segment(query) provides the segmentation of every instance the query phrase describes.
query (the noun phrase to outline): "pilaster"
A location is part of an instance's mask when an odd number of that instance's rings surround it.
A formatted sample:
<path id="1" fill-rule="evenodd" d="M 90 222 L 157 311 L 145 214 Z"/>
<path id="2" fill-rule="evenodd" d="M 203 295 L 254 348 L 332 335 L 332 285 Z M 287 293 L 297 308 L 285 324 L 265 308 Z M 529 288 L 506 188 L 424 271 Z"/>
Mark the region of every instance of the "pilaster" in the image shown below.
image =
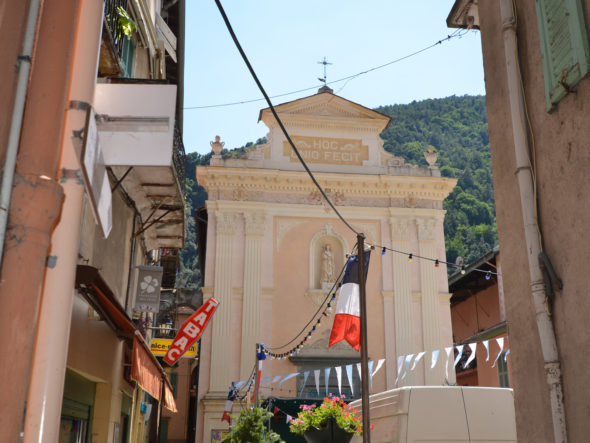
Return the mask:
<path id="1" fill-rule="evenodd" d="M 242 314 L 241 348 L 240 379 L 247 379 L 251 372 L 255 362 L 255 345 L 261 338 L 261 301 L 262 279 L 262 247 L 265 229 L 266 214 L 259 212 L 245 212 L 244 216 L 245 224 L 245 248 L 244 271 L 244 290 Z"/>
<path id="2" fill-rule="evenodd" d="M 413 333 L 414 328 L 412 302 L 412 295 L 410 277 L 410 269 L 408 257 L 403 254 L 394 252 L 392 258 L 393 286 L 394 294 L 395 328 L 396 350 L 397 355 L 407 355 L 414 352 Z M 408 251 L 410 247 L 409 239 L 410 229 L 410 221 L 405 218 L 390 218 L 391 227 L 392 249 L 399 251 Z M 408 374 L 404 379 L 398 381 L 399 386 L 409 385 L 413 385 L 413 374 Z"/>
<path id="3" fill-rule="evenodd" d="M 237 219 L 237 214 L 229 212 L 216 211 L 216 242 L 214 288 L 214 297 L 220 302 L 215 314 L 212 319 L 212 336 L 211 361 L 216 366 L 211 368 L 210 379 L 210 392 L 222 392 L 226 391 L 231 378 L 231 353 L 227 351 L 231 349 L 232 301 L 232 268 L 234 235 Z"/>
<path id="4" fill-rule="evenodd" d="M 445 356 L 443 356 L 440 322 L 440 307 L 437 278 L 437 272 L 440 272 L 441 268 L 434 265 L 436 264 L 429 260 L 420 260 L 421 285 L 422 303 L 421 302 L 424 349 L 427 352 L 432 350 L 441 349 L 441 354 L 435 368 L 431 370 L 429 364 L 425 364 L 425 385 L 442 385 L 444 381 L 444 368 Z M 419 247 L 421 256 L 436 259 L 436 245 L 435 241 L 436 233 L 436 219 L 432 218 L 418 218 L 416 221 L 418 228 Z"/>

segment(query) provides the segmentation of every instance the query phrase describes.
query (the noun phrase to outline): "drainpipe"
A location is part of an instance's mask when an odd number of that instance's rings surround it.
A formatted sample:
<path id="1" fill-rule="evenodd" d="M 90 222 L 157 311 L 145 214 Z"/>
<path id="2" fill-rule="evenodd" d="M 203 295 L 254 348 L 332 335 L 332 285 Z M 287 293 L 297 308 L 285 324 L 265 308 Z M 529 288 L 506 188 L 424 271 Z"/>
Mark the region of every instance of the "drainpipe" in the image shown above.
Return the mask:
<path id="1" fill-rule="evenodd" d="M 45 279 L 41 301 L 25 420 L 24 443 L 54 442 L 59 440 L 60 420 L 74 297 L 75 276 L 79 247 L 84 190 L 78 158 L 74 146 L 73 132 L 84 128 L 86 113 L 84 103 L 91 104 L 93 100 L 103 19 L 103 2 L 94 0 L 80 0 L 73 37 L 74 41 L 72 61 L 69 70 L 71 78 L 67 95 L 67 107 L 61 142 L 61 155 L 59 165 L 59 179 L 65 194 L 60 220 L 52 235 L 50 253 L 54 266 L 46 268 Z"/>
<path id="2" fill-rule="evenodd" d="M 561 377 L 560 363 L 554 329 L 547 305 L 548 301 L 542 272 L 538 258 L 541 251 L 541 240 L 536 221 L 535 199 L 527 136 L 524 96 L 519 68 L 515 13 L 512 0 L 501 0 L 500 7 L 503 33 L 511 118 L 516 162 L 516 174 L 519 186 L 526 246 L 528 258 L 530 283 L 544 363 L 547 384 L 549 385 L 551 409 L 555 442 L 566 443 L 567 439 L 566 424 Z"/>
<path id="3" fill-rule="evenodd" d="M 8 219 L 8 211 L 10 206 L 17 154 L 24 112 L 24 108 L 28 87 L 28 81 L 34 45 L 37 24 L 40 8 L 41 0 L 31 0 L 29 8 L 23 44 L 22 53 L 19 57 L 18 64 L 19 70 L 14 105 L 12 115 L 6 155 L 0 192 L 0 267 L 2 263 L 4 244 Z"/>

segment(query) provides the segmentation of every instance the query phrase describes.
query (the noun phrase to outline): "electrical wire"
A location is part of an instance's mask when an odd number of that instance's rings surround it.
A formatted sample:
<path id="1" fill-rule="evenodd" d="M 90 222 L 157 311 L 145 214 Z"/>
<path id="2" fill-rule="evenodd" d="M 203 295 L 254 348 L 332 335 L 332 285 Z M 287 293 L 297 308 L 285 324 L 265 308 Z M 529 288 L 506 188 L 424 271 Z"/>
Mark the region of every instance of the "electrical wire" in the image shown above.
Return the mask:
<path id="1" fill-rule="evenodd" d="M 235 34 L 227 16 L 219 0 L 214 0 L 220 12 L 228 30 L 235 44 L 250 72 L 253 78 L 267 102 L 275 119 L 280 127 L 287 140 L 307 173 L 316 187 L 337 216 L 349 229 L 357 235 L 362 235 L 349 224 L 336 208 L 329 198 L 312 173 L 292 140 L 277 113 L 270 99 L 256 74 Z"/>
<path id="2" fill-rule="evenodd" d="M 295 341 L 299 337 L 303 334 L 308 327 L 315 321 L 315 319 L 328 299 L 332 297 L 334 292 L 341 280 L 346 269 L 346 263 L 345 263 L 335 281 L 332 287 L 328 292 L 328 293 L 319 307 L 313 315 L 311 319 L 301 330 L 293 339 L 283 345 L 279 346 L 271 347 L 263 347 L 267 350 L 273 351 L 285 348 Z M 351 252 L 352 255 L 356 249 L 356 245 Z"/>
<path id="3" fill-rule="evenodd" d="M 460 38 L 464 35 L 469 32 L 469 30 L 457 29 L 451 34 L 430 45 L 406 55 L 386 63 L 336 80 L 327 82 L 326 85 L 333 85 L 338 83 L 345 82 L 343 86 L 338 89 L 337 94 L 352 80 L 360 76 L 400 62 L 409 58 L 417 55 L 454 38 Z M 263 98 L 256 98 L 226 103 L 209 105 L 183 107 L 183 109 L 186 110 L 207 109 L 212 108 L 232 106 L 256 102 L 265 100 Z M 318 89 L 319 87 L 324 86 L 323 82 L 322 84 L 271 96 L 270 98 L 273 99 Z"/>

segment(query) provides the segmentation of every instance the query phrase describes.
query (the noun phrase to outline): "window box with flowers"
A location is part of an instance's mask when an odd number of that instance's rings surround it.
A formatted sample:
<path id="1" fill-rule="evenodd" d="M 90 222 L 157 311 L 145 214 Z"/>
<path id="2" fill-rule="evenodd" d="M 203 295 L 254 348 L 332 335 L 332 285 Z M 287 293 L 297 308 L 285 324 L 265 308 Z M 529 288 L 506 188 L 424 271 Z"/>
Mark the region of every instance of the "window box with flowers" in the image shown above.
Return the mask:
<path id="1" fill-rule="evenodd" d="M 344 400 L 345 397 L 331 396 L 325 397 L 321 405 L 301 405 L 302 410 L 295 419 L 291 420 L 290 427 L 291 432 L 302 436 L 310 443 L 348 442 L 356 435 L 361 436 L 363 431 L 362 419 L 357 410 L 348 405 Z"/>

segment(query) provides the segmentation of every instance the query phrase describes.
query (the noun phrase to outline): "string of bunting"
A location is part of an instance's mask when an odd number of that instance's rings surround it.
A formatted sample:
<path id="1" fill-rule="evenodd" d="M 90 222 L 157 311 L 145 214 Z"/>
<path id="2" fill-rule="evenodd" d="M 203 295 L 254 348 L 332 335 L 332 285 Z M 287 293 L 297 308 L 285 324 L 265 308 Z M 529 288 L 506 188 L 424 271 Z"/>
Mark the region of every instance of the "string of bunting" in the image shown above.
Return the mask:
<path id="1" fill-rule="evenodd" d="M 275 350 L 285 347 L 285 345 L 274 348 L 268 347 L 262 343 L 260 344 L 262 352 L 271 360 L 277 359 L 281 360 L 295 355 L 301 351 L 313 335 L 321 325 L 322 319 L 328 317 L 332 311 L 332 306 L 336 299 L 336 289 L 340 287 L 344 270 L 344 266 L 336 281 L 328 293 L 326 297 L 307 325 L 313 324 L 304 335 L 303 334 L 305 328 L 294 337 L 289 343 L 296 341 L 297 337 L 303 336 L 303 339 L 293 347 L 288 350 L 281 352 L 275 352 Z M 459 268 L 459 266 L 448 262 L 421 256 L 410 253 L 406 253 L 382 246 L 373 245 L 369 245 L 371 250 L 375 250 L 377 248 L 381 249 L 381 254 L 384 256 L 387 250 L 397 253 L 403 254 L 408 256 L 408 261 L 411 262 L 414 258 L 428 260 L 434 262 L 435 267 L 439 267 L 440 262 L 441 263 Z M 492 275 L 497 275 L 497 273 L 492 271 L 475 268 L 473 271 L 485 273 L 486 280 L 490 279 Z M 324 307 L 320 317 L 314 320 L 328 299 L 328 303 Z M 465 274 L 465 267 L 463 264 L 460 268 L 462 274 Z M 350 254 L 345 255 L 348 258 Z"/>
<path id="2" fill-rule="evenodd" d="M 414 371 L 419 362 L 423 360 L 429 370 L 433 370 L 439 362 L 442 350 L 446 356 L 445 368 L 447 380 L 449 376 L 449 364 L 451 360 L 451 352 L 457 351 L 453 361 L 453 367 L 457 367 L 464 356 L 468 357 L 462 365 L 463 369 L 467 368 L 476 357 L 476 349 L 477 345 L 483 346 L 486 352 L 485 362 L 489 362 L 492 355 L 490 349 L 490 340 L 466 343 L 430 351 L 430 362 L 426 361 L 427 352 L 423 351 L 412 354 L 397 356 L 397 375 L 395 383 L 397 385 L 399 381 L 405 379 L 410 372 Z M 352 364 L 290 373 L 285 375 L 279 375 L 262 379 L 260 383 L 260 388 L 277 383 L 279 390 L 286 381 L 299 375 L 303 375 L 302 388 L 299 393 L 301 395 L 309 377 L 313 373 L 317 394 L 320 395 L 320 384 L 323 372 L 326 396 L 329 394 L 329 379 L 333 369 L 337 378 L 339 394 L 342 395 L 342 375 L 346 374 L 351 392 L 354 396 L 353 371 L 355 365 L 360 379 L 362 378 L 361 373 L 360 363 Z M 511 349 L 504 351 L 505 337 L 499 337 L 494 339 L 498 347 L 498 350 L 491 367 L 495 367 L 504 352 L 503 360 L 506 362 Z M 372 379 L 383 366 L 385 362 L 384 358 L 375 361 L 368 361 L 370 380 L 372 386 Z M 248 381 L 234 382 L 234 386 L 244 386 Z M 249 383 L 251 388 L 252 377 Z"/>

